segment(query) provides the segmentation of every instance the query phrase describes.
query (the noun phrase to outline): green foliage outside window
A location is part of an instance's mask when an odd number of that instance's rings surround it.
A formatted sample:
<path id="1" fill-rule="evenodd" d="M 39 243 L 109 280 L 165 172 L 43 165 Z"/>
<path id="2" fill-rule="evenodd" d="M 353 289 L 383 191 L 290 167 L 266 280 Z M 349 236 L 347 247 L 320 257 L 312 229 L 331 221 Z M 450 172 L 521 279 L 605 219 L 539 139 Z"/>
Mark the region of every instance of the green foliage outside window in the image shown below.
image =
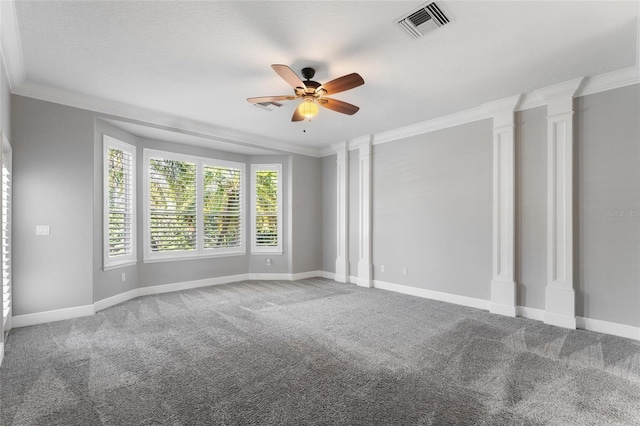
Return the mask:
<path id="1" fill-rule="evenodd" d="M 278 173 L 274 170 L 258 170 L 255 177 L 256 181 L 256 206 L 255 204 L 256 213 L 255 217 L 256 223 L 256 246 L 278 246 L 278 195 L 277 191 L 278 187 Z"/>
<path id="2" fill-rule="evenodd" d="M 238 169 L 205 166 L 204 171 L 204 248 L 232 247 L 239 246 L 241 242 L 241 226 L 240 173 Z"/>
<path id="3" fill-rule="evenodd" d="M 109 181 L 108 208 L 109 216 L 108 232 L 109 244 L 109 257 L 115 257 L 130 254 L 132 249 L 131 244 L 132 220 L 131 207 L 131 183 L 129 178 L 131 167 L 131 155 L 119 149 L 113 148 L 108 148 L 109 162 L 108 167 Z"/>
<path id="4" fill-rule="evenodd" d="M 188 162 L 160 159 L 150 159 L 150 172 L 149 190 L 150 198 L 150 250 L 157 252 L 195 250 L 197 242 L 196 231 L 196 165 Z"/>
<path id="5" fill-rule="evenodd" d="M 161 252 L 198 250 L 197 231 L 198 223 L 197 200 L 197 166 L 193 163 L 182 161 L 158 159 L 150 159 L 150 251 Z M 203 216 L 202 220 L 204 241 L 204 249 L 224 248 L 241 246 L 241 170 L 232 168 L 208 166 L 204 165 L 203 170 Z"/>

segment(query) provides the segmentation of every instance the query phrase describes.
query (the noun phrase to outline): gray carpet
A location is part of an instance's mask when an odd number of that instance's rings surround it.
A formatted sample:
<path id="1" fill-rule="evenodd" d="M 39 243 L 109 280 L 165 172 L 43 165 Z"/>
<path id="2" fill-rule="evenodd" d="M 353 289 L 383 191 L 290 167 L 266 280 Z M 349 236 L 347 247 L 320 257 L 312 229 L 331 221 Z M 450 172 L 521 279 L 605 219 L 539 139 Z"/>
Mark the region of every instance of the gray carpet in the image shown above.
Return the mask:
<path id="1" fill-rule="evenodd" d="M 505 318 L 474 309 L 320 279 L 293 282 L 245 282 L 141 298 L 101 311 L 95 316 L 11 330 L 0 375 L 1 425 L 333 425 L 640 425 L 640 342 L 584 331 L 570 331 L 519 318 Z"/>

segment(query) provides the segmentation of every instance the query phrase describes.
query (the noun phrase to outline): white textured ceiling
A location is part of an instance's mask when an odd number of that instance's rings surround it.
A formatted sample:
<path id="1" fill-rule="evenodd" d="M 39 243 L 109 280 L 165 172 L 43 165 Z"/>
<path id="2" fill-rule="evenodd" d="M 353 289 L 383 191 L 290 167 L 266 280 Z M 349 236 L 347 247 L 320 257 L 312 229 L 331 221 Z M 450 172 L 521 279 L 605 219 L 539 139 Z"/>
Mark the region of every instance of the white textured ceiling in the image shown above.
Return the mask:
<path id="1" fill-rule="evenodd" d="M 638 1 L 529 1 L 444 1 L 439 1 L 456 21 L 417 40 L 404 33 L 393 20 L 425 2 L 417 1 L 337 1 L 259 1 L 160 2 L 152 1 L 18 1 L 15 6 L 26 77 L 25 85 L 54 88 L 151 110 L 189 122 L 198 122 L 246 135 L 248 140 L 280 141 L 314 149 L 355 137 L 397 128 L 481 105 L 485 103 L 579 77 L 595 75 L 636 65 L 637 50 L 636 22 L 640 9 Z M 249 105 L 247 97 L 288 94 L 293 91 L 269 66 L 275 63 L 287 64 L 297 72 L 308 65 L 317 70 L 314 80 L 324 82 L 352 72 L 361 73 L 366 84 L 334 97 L 362 107 L 356 115 L 348 116 L 324 109 L 310 122 L 292 123 L 293 101 L 271 112 Z"/>

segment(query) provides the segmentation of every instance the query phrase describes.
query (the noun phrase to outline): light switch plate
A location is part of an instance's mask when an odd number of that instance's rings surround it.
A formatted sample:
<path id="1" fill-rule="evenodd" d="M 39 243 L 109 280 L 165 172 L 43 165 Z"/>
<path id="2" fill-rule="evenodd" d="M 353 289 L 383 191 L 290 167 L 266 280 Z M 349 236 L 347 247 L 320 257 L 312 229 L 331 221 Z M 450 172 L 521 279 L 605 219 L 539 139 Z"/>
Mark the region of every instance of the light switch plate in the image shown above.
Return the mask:
<path id="1" fill-rule="evenodd" d="M 36 235 L 41 236 L 49 236 L 50 234 L 50 229 L 49 225 L 37 225 L 36 228 Z"/>

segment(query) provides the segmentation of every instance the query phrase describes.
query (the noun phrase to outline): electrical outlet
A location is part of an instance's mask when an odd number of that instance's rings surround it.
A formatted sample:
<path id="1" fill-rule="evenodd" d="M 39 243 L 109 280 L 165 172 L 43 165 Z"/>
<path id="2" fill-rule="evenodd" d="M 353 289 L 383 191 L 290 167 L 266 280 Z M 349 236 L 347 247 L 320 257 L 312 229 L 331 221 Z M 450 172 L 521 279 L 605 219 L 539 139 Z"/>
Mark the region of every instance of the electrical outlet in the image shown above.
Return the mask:
<path id="1" fill-rule="evenodd" d="M 266 259 L 266 264 L 267 266 L 271 266 L 272 264 L 272 260 L 269 258 Z"/>
<path id="2" fill-rule="evenodd" d="M 381 272 L 385 272 L 385 267 L 386 266 L 382 265 L 380 267 Z"/>
<path id="3" fill-rule="evenodd" d="M 125 282 L 126 278 L 126 274 L 124 273 L 122 273 L 121 276 L 121 281 L 124 282 Z"/>
<path id="4" fill-rule="evenodd" d="M 402 275 L 406 276 L 408 273 L 407 268 L 403 268 L 402 271 Z"/>

